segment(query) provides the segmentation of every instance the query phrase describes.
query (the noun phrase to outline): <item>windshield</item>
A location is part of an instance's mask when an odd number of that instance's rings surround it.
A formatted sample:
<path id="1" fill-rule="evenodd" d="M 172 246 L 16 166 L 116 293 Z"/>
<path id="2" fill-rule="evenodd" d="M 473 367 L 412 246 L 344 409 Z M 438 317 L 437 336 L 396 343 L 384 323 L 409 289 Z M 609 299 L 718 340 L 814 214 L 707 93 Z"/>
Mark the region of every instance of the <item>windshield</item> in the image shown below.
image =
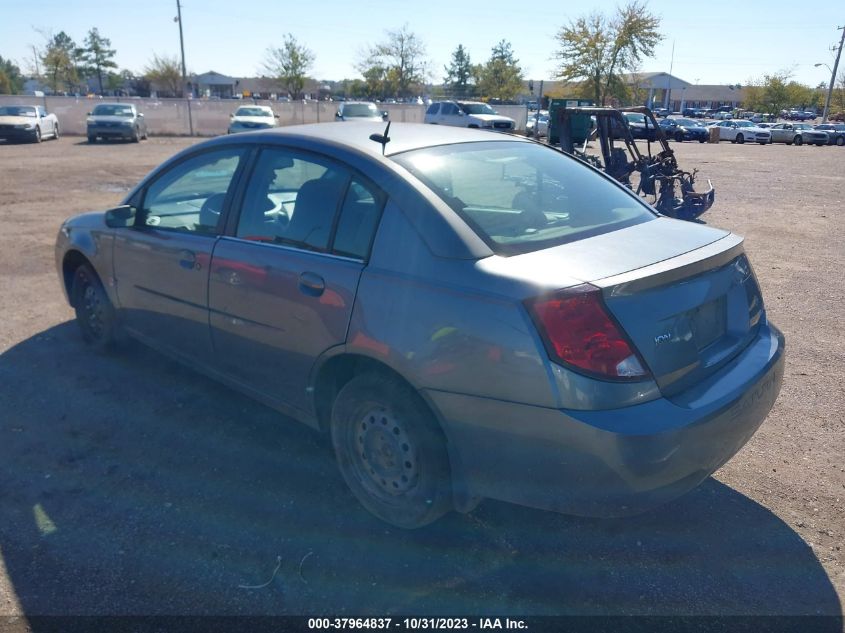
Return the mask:
<path id="1" fill-rule="evenodd" d="M 91 115 L 114 116 L 123 116 L 130 117 L 134 115 L 132 107 L 133 106 L 121 105 L 102 104 L 95 107 Z"/>
<path id="2" fill-rule="evenodd" d="M 0 108 L 0 116 L 15 116 L 36 117 L 36 108 L 29 106 L 4 106 Z"/>
<path id="3" fill-rule="evenodd" d="M 626 119 L 627 119 L 629 123 L 639 123 L 644 124 L 646 118 L 644 114 L 638 113 L 625 113 L 624 115 Z"/>
<path id="4" fill-rule="evenodd" d="M 700 122 L 689 119 L 676 119 L 676 123 L 682 126 L 687 127 L 702 127 Z"/>
<path id="5" fill-rule="evenodd" d="M 351 117 L 380 117 L 380 113 L 374 104 L 348 104 L 343 107 L 342 113 L 344 117 L 350 118 Z"/>
<path id="6" fill-rule="evenodd" d="M 464 113 L 469 114 L 475 114 L 494 115 L 498 113 L 486 103 L 458 103 L 459 106 Z"/>
<path id="7" fill-rule="evenodd" d="M 604 233 L 651 220 L 655 217 L 638 198 L 580 162 L 557 151 L 531 143 L 507 141 L 495 141 L 442 146 L 403 153 L 392 158 L 425 183 L 447 204 L 498 254 L 508 255 L 534 251 Z"/>
<path id="8" fill-rule="evenodd" d="M 241 107 L 235 112 L 235 116 L 244 116 L 267 117 L 272 117 L 273 113 L 269 109 L 260 107 Z"/>

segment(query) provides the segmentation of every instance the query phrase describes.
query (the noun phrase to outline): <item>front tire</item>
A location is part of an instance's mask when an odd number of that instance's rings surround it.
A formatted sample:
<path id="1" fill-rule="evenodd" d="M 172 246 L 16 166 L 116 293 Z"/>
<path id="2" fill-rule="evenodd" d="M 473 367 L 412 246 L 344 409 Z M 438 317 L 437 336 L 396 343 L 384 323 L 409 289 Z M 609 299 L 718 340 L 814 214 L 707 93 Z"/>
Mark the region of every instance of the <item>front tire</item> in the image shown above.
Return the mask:
<path id="1" fill-rule="evenodd" d="M 77 323 L 80 328 L 83 340 L 97 351 L 110 351 L 116 343 L 118 330 L 116 312 L 100 280 L 92 268 L 87 264 L 82 264 L 74 271 L 71 293 L 72 304 L 75 310 Z"/>
<path id="2" fill-rule="evenodd" d="M 42 141 L 42 135 L 41 131 L 40 126 L 36 126 L 35 128 L 33 141 L 36 143 L 41 143 Z"/>
<path id="3" fill-rule="evenodd" d="M 340 391 L 333 405 L 331 419 L 331 436 L 339 468 L 348 486 L 364 507 L 380 519 L 395 526 L 409 529 L 421 527 L 436 520 L 452 508 L 450 471 L 445 439 L 431 412 L 416 392 L 397 378 L 379 373 L 365 373 L 353 378 Z"/>
<path id="4" fill-rule="evenodd" d="M 837 146 L 841 146 L 845 145 L 845 137 L 838 137 L 835 142 L 835 143 Z"/>
<path id="5" fill-rule="evenodd" d="M 140 140 L 140 131 L 138 127 L 133 128 L 133 132 L 132 136 L 130 140 L 134 143 L 138 143 Z"/>
<path id="6" fill-rule="evenodd" d="M 738 134 L 736 137 L 736 142 L 740 144 L 744 144 L 745 141 L 744 136 L 743 134 Z"/>
<path id="7" fill-rule="evenodd" d="M 684 142 L 684 135 L 682 132 L 678 132 L 675 136 L 675 140 L 680 143 Z"/>
<path id="8" fill-rule="evenodd" d="M 798 146 L 800 146 L 803 144 L 803 140 L 801 136 L 795 136 L 793 140 L 793 143 Z"/>
<path id="9" fill-rule="evenodd" d="M 91 144 L 95 144 L 97 140 L 97 137 L 95 136 L 89 135 L 87 138 L 88 143 Z"/>

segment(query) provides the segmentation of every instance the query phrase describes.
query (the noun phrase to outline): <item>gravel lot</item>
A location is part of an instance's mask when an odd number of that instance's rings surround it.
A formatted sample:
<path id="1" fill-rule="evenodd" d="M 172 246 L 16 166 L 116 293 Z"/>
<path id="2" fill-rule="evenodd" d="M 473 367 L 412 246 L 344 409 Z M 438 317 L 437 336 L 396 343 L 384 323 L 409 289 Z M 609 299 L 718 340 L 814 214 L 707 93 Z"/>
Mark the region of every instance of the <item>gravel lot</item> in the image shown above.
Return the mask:
<path id="1" fill-rule="evenodd" d="M 0 582 L 0 614 L 384 614 L 388 613 L 613 614 L 841 614 L 845 582 L 845 333 L 842 323 L 845 306 L 845 148 L 683 144 L 677 147 L 681 165 L 713 180 L 718 197 L 705 222 L 743 234 L 767 302 L 769 317 L 787 334 L 788 360 L 783 390 L 769 418 L 749 444 L 710 480 L 677 502 L 633 519 L 589 521 L 487 501 L 470 515 L 453 514 L 429 528 L 410 533 L 386 527 L 363 511 L 343 486 L 326 441 L 308 429 L 136 345 L 117 357 L 94 356 L 83 347 L 61 293 L 53 261 L 53 242 L 61 219 L 81 211 L 109 208 L 150 169 L 194 140 L 158 137 L 140 144 L 88 144 L 69 137 L 37 145 L 0 145 Z M 279 573 L 261 590 L 240 587 L 268 582 L 280 559 Z"/>

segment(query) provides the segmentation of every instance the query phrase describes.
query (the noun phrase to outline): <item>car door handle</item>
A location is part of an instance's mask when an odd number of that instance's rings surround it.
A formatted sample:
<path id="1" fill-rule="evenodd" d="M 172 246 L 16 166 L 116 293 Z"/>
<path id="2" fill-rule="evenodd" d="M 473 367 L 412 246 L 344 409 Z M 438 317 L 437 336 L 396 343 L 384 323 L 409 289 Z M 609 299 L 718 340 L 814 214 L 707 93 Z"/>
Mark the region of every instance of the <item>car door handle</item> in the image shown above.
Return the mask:
<path id="1" fill-rule="evenodd" d="M 318 296 L 322 295 L 325 289 L 325 281 L 320 275 L 310 272 L 303 272 L 299 278 L 299 288 L 302 293 L 312 296 Z"/>
<path id="2" fill-rule="evenodd" d="M 193 251 L 185 250 L 179 251 L 179 263 L 180 267 L 190 270 L 199 270 L 201 266 L 197 259 L 196 255 Z"/>

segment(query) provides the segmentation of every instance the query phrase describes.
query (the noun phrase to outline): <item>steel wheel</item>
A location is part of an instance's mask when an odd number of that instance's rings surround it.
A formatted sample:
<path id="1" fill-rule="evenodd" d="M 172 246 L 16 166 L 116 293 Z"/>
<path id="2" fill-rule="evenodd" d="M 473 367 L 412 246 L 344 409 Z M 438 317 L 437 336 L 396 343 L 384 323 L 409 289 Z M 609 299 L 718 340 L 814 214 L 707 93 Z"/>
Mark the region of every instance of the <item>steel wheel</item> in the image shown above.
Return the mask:
<path id="1" fill-rule="evenodd" d="M 432 522 L 452 508 L 449 463 L 442 432 L 429 411 L 416 392 L 396 378 L 378 373 L 367 373 L 355 377 L 342 388 L 333 405 L 331 425 L 332 441 L 340 470 L 349 488 L 368 510 L 384 521 L 403 528 L 417 528 Z"/>
<path id="2" fill-rule="evenodd" d="M 116 324 L 116 317 L 114 309 L 97 275 L 89 265 L 83 264 L 77 268 L 74 274 L 71 295 L 72 301 L 76 314 L 76 319 L 81 331 L 83 340 L 96 349 L 103 350 L 112 347 L 115 342 Z"/>

